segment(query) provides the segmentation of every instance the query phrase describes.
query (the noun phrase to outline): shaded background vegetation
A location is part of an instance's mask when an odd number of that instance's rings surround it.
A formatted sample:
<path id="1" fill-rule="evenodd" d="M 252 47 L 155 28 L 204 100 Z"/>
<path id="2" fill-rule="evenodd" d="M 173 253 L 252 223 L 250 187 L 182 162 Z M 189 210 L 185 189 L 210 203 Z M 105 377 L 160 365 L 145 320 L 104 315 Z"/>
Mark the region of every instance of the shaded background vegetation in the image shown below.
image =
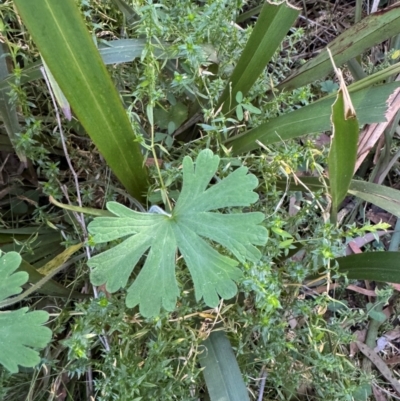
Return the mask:
<path id="1" fill-rule="evenodd" d="M 190 276 L 182 260 L 178 261 L 177 279 L 182 291 L 175 312 L 163 311 L 155 318 L 143 318 L 136 309 L 126 308 L 124 290 L 111 295 L 103 287 L 91 288 L 86 258 L 74 263 L 17 306 L 28 306 L 33 310 L 46 310 L 51 314 L 52 342 L 41 354 L 42 362 L 36 369 L 23 369 L 13 376 L 0 367 L 0 395 L 1 399 L 112 400 L 209 400 L 197 353 L 211 330 L 223 327 L 229 338 L 251 399 L 276 400 L 306 399 L 345 400 L 389 399 L 394 390 L 357 350 L 354 339 L 364 342 L 368 327 L 377 322 L 375 331 L 368 333 L 375 345 L 378 338 L 388 343 L 379 351 L 397 378 L 397 290 L 362 280 L 351 281 L 339 271 L 334 259 L 365 246 L 365 251 L 397 250 L 398 242 L 392 235 L 397 216 L 349 195 L 338 212 L 339 225 L 328 222 L 330 202 L 325 188 L 312 192 L 305 188 L 292 191 L 286 183 L 289 176 L 323 177 L 327 166 L 331 131 L 273 143 L 245 153 L 233 154 L 228 139 L 310 104 L 338 89 L 334 73 L 295 90 L 279 91 L 274 89 L 295 70 L 320 53 L 336 37 L 370 12 L 371 3 L 342 1 L 296 2 L 301 11 L 298 19 L 248 93 L 237 97 L 230 113 L 221 113 L 219 99 L 248 41 L 262 2 L 165 0 L 161 2 L 79 1 L 80 13 L 99 49 L 106 49 L 111 39 L 143 39 L 128 62 L 116 61 L 111 53 L 107 68 L 129 118 L 145 166 L 132 160 L 132 170 L 141 168 L 148 192 L 135 195 L 120 183 L 78 119 L 56 109 L 37 65 L 41 62 L 38 49 L 11 1 L 0 4 L 3 65 L 0 110 L 3 119 L 0 134 L 2 225 L 0 235 L 2 251 L 18 250 L 26 263 L 37 269 L 56 267 L 45 265 L 71 246 L 90 240 L 86 228 L 92 217 L 61 209 L 49 201 L 49 196 L 65 204 L 103 209 L 108 201 L 115 200 L 137 210 L 175 200 L 182 185 L 181 165 L 184 155 L 196 156 L 203 148 L 210 148 L 222 158 L 216 179 L 224 178 L 238 166 L 244 165 L 259 178 L 259 201 L 250 209 L 265 213 L 269 239 L 260 262 L 241 266 L 244 272 L 237 297 L 213 309 L 195 300 Z M 356 178 L 398 189 L 398 115 L 380 142 L 358 168 Z M 368 50 L 342 68 L 348 85 L 397 63 L 400 56 L 398 36 Z M 86 247 L 87 257 L 110 246 Z M 148 104 L 152 107 L 154 125 L 150 118 Z M 62 135 L 56 120 L 61 115 Z M 391 5 L 381 1 L 378 9 Z M 71 258 L 65 255 L 57 266 Z"/>

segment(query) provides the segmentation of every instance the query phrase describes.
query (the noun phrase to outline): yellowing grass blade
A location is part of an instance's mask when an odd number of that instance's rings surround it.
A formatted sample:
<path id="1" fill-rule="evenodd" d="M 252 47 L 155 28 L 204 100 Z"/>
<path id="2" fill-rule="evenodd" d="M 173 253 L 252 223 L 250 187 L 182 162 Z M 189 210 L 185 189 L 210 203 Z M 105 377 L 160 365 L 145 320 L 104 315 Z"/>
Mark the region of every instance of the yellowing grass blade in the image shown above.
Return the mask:
<path id="1" fill-rule="evenodd" d="M 95 216 L 100 216 L 107 217 L 114 216 L 110 211 L 92 208 L 81 207 L 72 205 L 64 204 L 57 201 L 51 196 L 49 198 L 50 202 L 59 207 L 63 209 L 68 210 L 73 212 L 82 213 Z"/>

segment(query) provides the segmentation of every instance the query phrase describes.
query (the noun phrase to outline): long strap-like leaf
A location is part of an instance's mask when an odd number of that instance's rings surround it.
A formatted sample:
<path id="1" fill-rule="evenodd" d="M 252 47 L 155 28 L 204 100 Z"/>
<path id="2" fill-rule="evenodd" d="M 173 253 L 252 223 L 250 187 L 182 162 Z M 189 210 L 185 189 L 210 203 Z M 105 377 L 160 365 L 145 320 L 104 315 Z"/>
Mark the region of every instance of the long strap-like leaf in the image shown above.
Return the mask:
<path id="1" fill-rule="evenodd" d="M 241 55 L 225 89 L 219 101 L 219 105 L 223 104 L 223 112 L 225 113 L 233 109 L 236 104 L 236 95 L 239 91 L 246 95 L 271 59 L 275 52 L 286 35 L 299 14 L 300 10 L 290 5 L 284 1 L 279 4 L 273 4 L 267 1 L 265 2 L 249 39 Z"/>
<path id="2" fill-rule="evenodd" d="M 203 344 L 205 349 L 200 358 L 200 363 L 204 369 L 203 373 L 211 401 L 249 401 L 248 393 L 231 345 L 226 335 L 223 331 L 214 331 Z"/>
<path id="3" fill-rule="evenodd" d="M 329 46 L 337 66 L 340 66 L 347 61 L 361 54 L 366 50 L 400 33 L 400 3 L 397 3 L 390 7 L 377 13 L 373 13 L 348 29 L 331 42 Z M 328 53 L 322 50 L 317 57 L 313 58 L 302 66 L 290 76 L 277 86 L 277 89 L 288 91 L 308 84 L 329 74 L 333 69 Z"/>
<path id="4" fill-rule="evenodd" d="M 82 19 L 78 8 L 74 0 L 16 0 L 15 3 L 20 14 L 49 68 L 78 118 L 106 160 L 110 167 L 132 196 L 142 200 L 147 187 L 147 176 L 136 135 L 133 131 L 118 94 L 95 45 Z"/>
<path id="5" fill-rule="evenodd" d="M 233 154 L 241 154 L 252 150 L 258 147 L 257 140 L 265 145 L 290 139 L 313 133 L 325 131 L 331 129 L 331 107 L 334 101 L 333 97 L 326 97 L 312 104 L 280 116 L 260 125 L 257 127 L 235 137 L 228 139 L 226 146 L 232 146 Z M 361 125 L 376 122 L 385 121 L 385 114 L 388 106 L 387 99 L 400 84 L 400 82 L 394 82 L 382 85 L 375 87 L 363 89 L 350 94 L 356 111 L 358 120 Z"/>

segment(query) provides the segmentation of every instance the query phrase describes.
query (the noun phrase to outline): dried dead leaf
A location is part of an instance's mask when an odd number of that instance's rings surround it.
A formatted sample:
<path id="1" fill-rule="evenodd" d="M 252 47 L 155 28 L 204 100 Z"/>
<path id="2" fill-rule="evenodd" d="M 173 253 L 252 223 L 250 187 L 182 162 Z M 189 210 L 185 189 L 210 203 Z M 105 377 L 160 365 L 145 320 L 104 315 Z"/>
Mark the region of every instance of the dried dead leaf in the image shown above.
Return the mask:
<path id="1" fill-rule="evenodd" d="M 350 285 L 346 287 L 346 289 L 354 291 L 362 294 L 368 296 L 372 297 L 376 297 L 376 295 L 375 291 L 366 289 L 354 285 Z"/>
<path id="2" fill-rule="evenodd" d="M 343 93 L 344 103 L 345 120 L 356 117 L 356 113 L 353 105 L 346 85 L 343 76 L 342 71 L 338 68 L 336 66 L 329 48 L 327 48 L 334 70 L 338 79 L 340 88 L 339 91 Z"/>
<path id="3" fill-rule="evenodd" d="M 375 398 L 376 401 L 387 401 L 387 398 L 384 392 L 378 387 L 374 385 L 372 387 L 373 394 Z"/>
<path id="4" fill-rule="evenodd" d="M 359 350 L 357 343 L 357 342 L 361 342 L 364 343 L 366 338 L 366 329 L 362 329 L 364 330 L 358 330 L 354 332 L 354 334 L 356 337 L 356 341 L 352 341 L 350 344 L 350 351 L 349 356 L 352 357 L 356 354 Z"/>
<path id="5" fill-rule="evenodd" d="M 400 338 L 400 328 L 396 328 L 396 329 L 388 331 L 383 335 L 390 341 L 396 340 L 396 339 Z"/>
<path id="6" fill-rule="evenodd" d="M 390 124 L 400 107 L 400 88 L 395 90 L 392 96 L 390 97 L 388 102 L 389 106 L 385 116 L 387 121 L 385 122 L 372 124 L 366 127 L 361 134 L 358 145 L 357 159 L 355 168 L 355 172 L 357 171 L 364 160 L 370 151 L 376 144 L 389 124 Z M 397 76 L 396 82 L 400 80 L 400 76 Z"/>
<path id="7" fill-rule="evenodd" d="M 385 361 L 387 365 L 396 365 L 400 364 L 400 356 L 395 356 Z"/>
<path id="8" fill-rule="evenodd" d="M 383 211 L 378 211 L 376 207 L 372 207 L 371 209 L 366 212 L 366 216 L 369 220 L 375 224 L 383 223 L 387 223 L 393 227 L 395 225 L 396 221 L 396 217 L 394 216 L 390 213 Z"/>
<path id="9" fill-rule="evenodd" d="M 360 248 L 373 241 L 378 237 L 378 238 L 392 232 L 393 231 L 378 231 L 374 233 L 368 233 L 362 237 L 358 237 L 349 242 L 349 243 L 346 250 L 346 255 L 349 255 L 355 253 L 359 253 L 361 252 Z"/>
<path id="10" fill-rule="evenodd" d="M 299 204 L 299 202 L 297 201 L 295 196 L 291 196 L 293 197 L 290 197 L 289 208 L 289 216 L 294 216 L 298 213 L 300 209 Z"/>
<path id="11" fill-rule="evenodd" d="M 393 376 L 391 371 L 383 360 L 373 350 L 363 343 L 357 340 L 357 345 L 359 349 L 376 367 L 382 375 L 391 385 L 396 392 L 400 395 L 400 384 L 397 379 Z"/>

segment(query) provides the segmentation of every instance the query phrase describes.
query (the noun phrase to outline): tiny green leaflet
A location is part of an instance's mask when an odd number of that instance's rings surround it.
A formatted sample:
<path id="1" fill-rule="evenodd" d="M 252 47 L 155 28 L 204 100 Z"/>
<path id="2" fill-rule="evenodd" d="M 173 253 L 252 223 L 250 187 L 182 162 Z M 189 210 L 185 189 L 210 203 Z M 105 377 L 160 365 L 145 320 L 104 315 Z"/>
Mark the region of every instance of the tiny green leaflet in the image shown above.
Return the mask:
<path id="1" fill-rule="evenodd" d="M 203 298 L 206 304 L 211 307 L 217 306 L 220 298 L 227 299 L 232 298 L 237 292 L 236 281 L 243 275 L 237 263 L 256 262 L 261 258 L 261 252 L 256 246 L 266 245 L 268 232 L 261 224 L 264 219 L 264 214 L 260 212 L 241 213 L 235 209 L 235 213 L 225 214 L 210 211 L 222 208 L 239 207 L 247 207 L 258 200 L 258 194 L 253 191 L 258 185 L 257 177 L 249 173 L 246 167 L 240 167 L 214 185 L 209 186 L 210 181 L 216 173 L 221 159 L 209 149 L 199 152 L 195 165 L 191 157 L 186 156 L 183 161 L 183 181 L 181 193 L 171 215 L 164 213 L 142 213 L 131 210 L 116 202 L 107 202 L 107 208 L 116 217 L 97 217 L 89 224 L 88 229 L 95 243 L 103 243 L 126 237 L 120 244 L 92 258 L 88 265 L 92 267 L 91 280 L 94 285 L 106 284 L 106 288 L 110 293 L 125 287 L 135 266 L 143 255 L 148 251 L 146 260 L 136 279 L 127 291 L 126 303 L 129 308 L 139 305 L 141 314 L 146 317 L 156 316 L 162 307 L 169 311 L 174 310 L 179 294 L 179 290 L 175 276 L 175 264 L 178 249 L 184 259 L 192 277 L 197 301 Z M 211 246 L 209 241 L 219 243 L 230 251 L 235 259 L 221 254 Z"/>
<path id="2" fill-rule="evenodd" d="M 13 311 L 0 311 L 0 363 L 12 373 L 18 373 L 18 365 L 26 367 L 34 367 L 41 361 L 36 348 L 44 348 L 49 342 L 51 338 L 51 330 L 43 325 L 48 319 L 48 313 L 44 311 L 38 311 L 28 312 L 28 308 L 23 308 Z M 0 257 L 0 302 L 12 295 L 16 295 L 22 291 L 21 285 L 26 284 L 29 275 L 25 272 L 15 272 L 21 263 L 21 258 L 19 254 L 15 252 L 10 252 Z"/>

